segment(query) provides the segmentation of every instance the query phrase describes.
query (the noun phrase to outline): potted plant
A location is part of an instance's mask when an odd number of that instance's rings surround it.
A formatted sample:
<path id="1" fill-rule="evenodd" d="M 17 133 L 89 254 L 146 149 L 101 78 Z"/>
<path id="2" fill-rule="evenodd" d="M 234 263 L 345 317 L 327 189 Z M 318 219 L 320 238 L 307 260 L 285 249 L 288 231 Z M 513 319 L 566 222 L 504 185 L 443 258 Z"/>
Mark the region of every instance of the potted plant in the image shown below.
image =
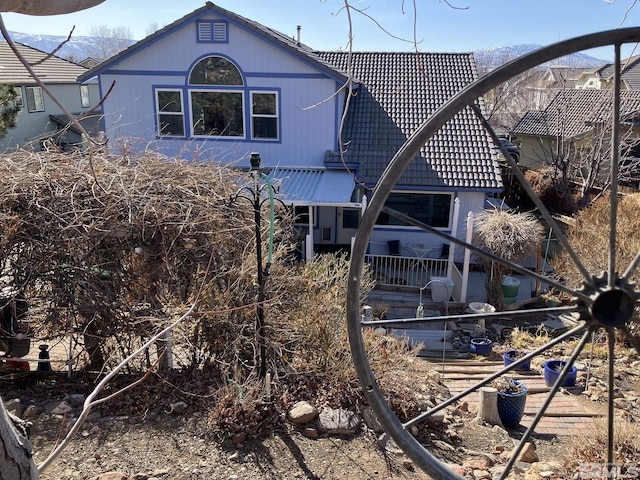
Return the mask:
<path id="1" fill-rule="evenodd" d="M 471 338 L 470 343 L 470 352 L 479 355 L 486 355 L 492 352 L 492 342 L 489 338 L 485 337 L 474 337 L 476 338 Z"/>
<path id="2" fill-rule="evenodd" d="M 561 360 L 549 360 L 544 363 L 544 375 L 545 383 L 548 387 L 552 387 L 557 380 L 566 364 L 566 362 Z M 565 377 L 561 385 L 563 387 L 575 386 L 577 374 L 577 369 L 574 364 Z"/>
<path id="3" fill-rule="evenodd" d="M 525 384 L 509 377 L 500 377 L 492 382 L 492 386 L 498 391 L 497 408 L 500 419 L 504 427 L 512 429 L 518 426 L 523 416 L 526 402 L 526 398 L 528 390 Z"/>
<path id="4" fill-rule="evenodd" d="M 529 352 L 511 349 L 504 352 L 503 355 L 504 367 L 510 365 L 524 356 Z M 531 361 L 527 360 L 516 367 L 514 370 L 527 371 L 531 370 Z"/>

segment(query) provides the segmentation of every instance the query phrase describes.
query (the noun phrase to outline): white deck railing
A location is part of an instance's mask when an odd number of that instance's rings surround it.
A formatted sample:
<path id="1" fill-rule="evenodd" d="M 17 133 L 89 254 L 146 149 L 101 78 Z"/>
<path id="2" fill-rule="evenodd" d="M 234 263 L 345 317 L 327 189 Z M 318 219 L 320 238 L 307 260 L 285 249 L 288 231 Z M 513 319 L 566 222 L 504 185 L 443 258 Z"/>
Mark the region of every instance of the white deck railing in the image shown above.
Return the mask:
<path id="1" fill-rule="evenodd" d="M 377 284 L 381 286 L 406 286 L 419 288 L 423 286 L 433 277 L 446 277 L 448 260 L 444 259 L 426 258 L 388 255 L 367 255 L 364 260 L 370 264 L 376 280 Z"/>

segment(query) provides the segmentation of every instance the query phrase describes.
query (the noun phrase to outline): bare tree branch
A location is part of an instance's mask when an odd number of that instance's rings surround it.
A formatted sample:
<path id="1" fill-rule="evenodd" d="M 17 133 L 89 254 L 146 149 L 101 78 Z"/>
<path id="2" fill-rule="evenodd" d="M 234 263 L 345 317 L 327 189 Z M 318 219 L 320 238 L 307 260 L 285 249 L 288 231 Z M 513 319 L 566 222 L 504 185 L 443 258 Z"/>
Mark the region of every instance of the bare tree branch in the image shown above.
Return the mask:
<path id="1" fill-rule="evenodd" d="M 47 56 L 31 64 L 33 66 L 39 65 L 43 63 L 47 60 L 55 55 L 64 45 L 70 41 L 74 30 L 75 30 L 75 26 L 74 26 L 68 36 L 64 41 L 60 42 L 58 46 L 53 50 L 49 52 Z"/>

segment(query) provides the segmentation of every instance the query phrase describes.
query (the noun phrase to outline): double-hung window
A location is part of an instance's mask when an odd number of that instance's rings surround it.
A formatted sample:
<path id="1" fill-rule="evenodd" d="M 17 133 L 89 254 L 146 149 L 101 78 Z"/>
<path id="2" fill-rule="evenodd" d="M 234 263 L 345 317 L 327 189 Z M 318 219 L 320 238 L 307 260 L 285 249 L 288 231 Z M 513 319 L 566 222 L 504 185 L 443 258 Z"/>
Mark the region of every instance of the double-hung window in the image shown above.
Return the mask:
<path id="1" fill-rule="evenodd" d="M 37 86 L 38 87 L 25 87 L 26 93 L 27 106 L 28 112 L 40 112 L 45 110 L 43 93 L 41 87 Z"/>
<path id="2" fill-rule="evenodd" d="M 261 92 L 251 91 L 252 139 L 271 139 L 276 140 L 279 138 L 278 133 L 278 105 L 276 92 Z"/>
<path id="3" fill-rule="evenodd" d="M 90 102 L 89 87 L 88 85 L 80 85 L 80 89 L 81 105 L 82 108 L 87 108 L 90 106 Z"/>
<path id="4" fill-rule="evenodd" d="M 185 137 L 185 131 L 182 94 L 182 90 L 156 89 L 157 117 L 158 132 L 160 136 L 170 136 Z"/>

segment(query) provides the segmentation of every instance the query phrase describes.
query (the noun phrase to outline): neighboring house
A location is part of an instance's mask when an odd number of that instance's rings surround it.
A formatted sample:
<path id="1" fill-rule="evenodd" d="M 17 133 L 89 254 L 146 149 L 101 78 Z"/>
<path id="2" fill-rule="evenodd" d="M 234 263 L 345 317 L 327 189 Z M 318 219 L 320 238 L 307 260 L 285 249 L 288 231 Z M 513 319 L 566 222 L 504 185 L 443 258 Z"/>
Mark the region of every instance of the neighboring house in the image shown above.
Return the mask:
<path id="1" fill-rule="evenodd" d="M 292 38 L 207 2 L 203 7 L 174 22 L 80 76 L 81 82 L 97 76 L 103 94 L 115 81 L 115 87 L 104 103 L 104 126 L 111 148 L 143 149 L 151 147 L 167 155 L 207 161 L 224 162 L 240 168 L 248 169 L 250 152 L 258 152 L 273 181 L 280 186 L 280 199 L 297 208 L 302 229 L 309 228 L 315 250 L 348 247 L 356 230 L 365 199 L 400 146 L 435 109 L 477 77 L 472 54 L 379 53 L 316 52 Z M 484 208 L 485 200 L 503 190 L 494 147 L 471 109 L 463 110 L 434 137 L 406 171 L 389 199 L 389 205 L 447 232 L 462 232 L 467 212 Z M 383 215 L 371 239 L 371 252 L 388 255 L 388 241 L 400 240 L 402 246 L 418 244 L 440 249 L 443 241 Z M 347 96 L 348 70 L 353 72 L 352 94 L 342 133 L 342 148 L 338 142 Z M 459 200 L 459 225 L 453 226 L 455 198 Z"/>
<path id="2" fill-rule="evenodd" d="M 82 139 L 75 128 L 67 129 L 68 121 L 64 117 L 63 112 L 35 81 L 10 48 L 7 42 L 0 42 L 0 83 L 14 85 L 18 94 L 17 104 L 22 108 L 18 115 L 15 128 L 10 129 L 0 141 L 0 152 L 12 151 L 20 147 L 36 150 L 40 150 L 44 142 L 48 140 L 63 148 L 71 148 L 82 143 Z M 25 45 L 17 43 L 16 47 L 57 100 L 71 113 L 76 115 L 91 110 L 100 101 L 97 83 L 89 82 L 82 84 L 76 78 L 88 70 L 84 67 Z M 83 123 L 94 135 L 98 135 L 98 114 L 91 119 L 84 119 Z"/>
<path id="3" fill-rule="evenodd" d="M 612 89 L 614 80 L 614 64 L 605 64 L 593 69 L 584 70 L 578 77 L 575 82 L 575 88 L 582 89 Z M 640 55 L 621 60 L 621 89 L 626 90 L 640 90 Z"/>
<path id="4" fill-rule="evenodd" d="M 600 139 L 610 135 L 612 116 L 612 91 L 593 89 L 571 89 L 560 91 L 546 109 L 537 111 L 529 111 L 523 116 L 514 129 L 521 147 L 520 165 L 530 168 L 539 169 L 552 163 L 555 156 L 570 149 L 574 151 L 587 145 L 601 144 Z M 622 90 L 620 99 L 621 135 L 622 154 L 627 163 L 640 156 L 638 145 L 640 133 L 636 127 L 640 118 L 640 91 L 632 90 Z M 636 172 L 628 171 L 628 175 L 635 176 Z"/>

